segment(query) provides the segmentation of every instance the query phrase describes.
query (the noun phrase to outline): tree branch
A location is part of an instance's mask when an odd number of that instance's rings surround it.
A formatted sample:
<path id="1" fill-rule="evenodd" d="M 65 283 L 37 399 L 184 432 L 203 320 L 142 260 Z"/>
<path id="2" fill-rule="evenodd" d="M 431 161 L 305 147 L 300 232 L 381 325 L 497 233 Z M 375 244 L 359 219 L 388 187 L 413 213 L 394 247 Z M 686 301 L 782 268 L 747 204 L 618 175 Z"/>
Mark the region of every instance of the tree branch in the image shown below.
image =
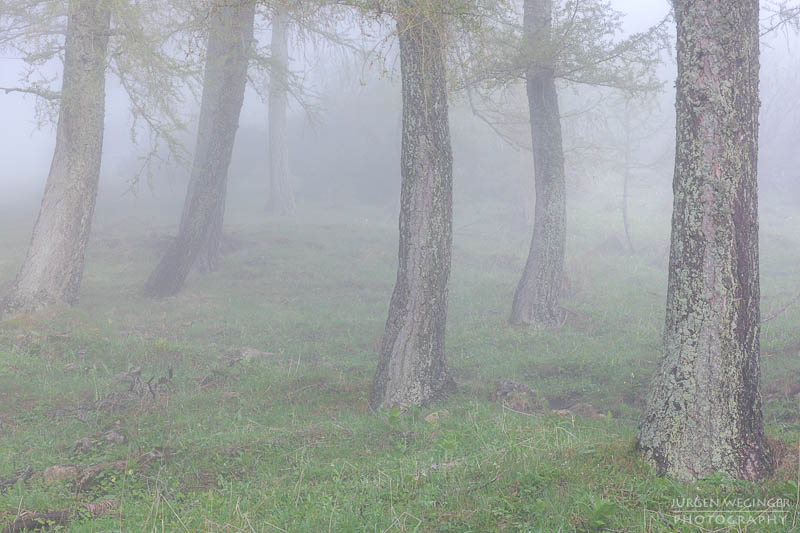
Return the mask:
<path id="1" fill-rule="evenodd" d="M 15 92 L 28 94 L 32 94 L 45 99 L 54 101 L 59 100 L 61 96 L 60 93 L 41 88 L 32 87 L 28 88 L 20 87 L 0 87 L 0 90 L 5 91 L 6 94 Z"/>

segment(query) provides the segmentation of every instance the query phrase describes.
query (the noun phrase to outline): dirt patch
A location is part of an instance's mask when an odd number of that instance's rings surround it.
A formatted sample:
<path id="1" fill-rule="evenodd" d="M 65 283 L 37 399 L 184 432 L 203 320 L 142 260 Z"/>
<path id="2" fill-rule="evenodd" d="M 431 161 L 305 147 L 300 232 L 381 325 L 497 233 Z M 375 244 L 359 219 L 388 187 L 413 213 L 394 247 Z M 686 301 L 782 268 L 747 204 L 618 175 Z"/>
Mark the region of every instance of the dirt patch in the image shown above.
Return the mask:
<path id="1" fill-rule="evenodd" d="M 566 409 L 556 409 L 552 411 L 559 416 L 577 416 L 594 419 L 604 417 L 605 415 L 599 413 L 595 407 L 588 403 L 581 402 L 573 405 Z"/>
<path id="2" fill-rule="evenodd" d="M 503 407 L 514 411 L 531 414 L 546 411 L 548 406 L 546 401 L 537 391 L 526 385 L 508 380 L 500 380 L 496 385 L 490 397 L 491 401 L 501 403 Z"/>
<path id="3" fill-rule="evenodd" d="M 565 410 L 574 405 L 581 403 L 583 397 L 580 393 L 571 392 L 563 394 L 547 397 L 547 401 L 551 410 Z"/>

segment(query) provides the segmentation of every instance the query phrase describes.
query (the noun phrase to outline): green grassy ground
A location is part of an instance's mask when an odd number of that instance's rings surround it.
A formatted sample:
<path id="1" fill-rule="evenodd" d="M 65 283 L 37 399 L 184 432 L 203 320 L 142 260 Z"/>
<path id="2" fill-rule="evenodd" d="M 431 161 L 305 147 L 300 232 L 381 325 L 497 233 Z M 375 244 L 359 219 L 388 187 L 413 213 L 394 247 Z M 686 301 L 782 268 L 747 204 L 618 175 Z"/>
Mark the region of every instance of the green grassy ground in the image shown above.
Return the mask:
<path id="1" fill-rule="evenodd" d="M 342 215 L 321 211 L 291 221 L 232 215 L 229 229 L 237 245 L 216 275 L 193 275 L 181 296 L 161 301 L 144 300 L 136 293 L 162 248 L 167 230 L 135 220 L 126 224 L 98 224 L 88 257 L 82 300 L 76 307 L 54 309 L 0 323 L 0 480 L 28 467 L 37 474 L 51 466 L 107 464 L 106 472 L 80 486 L 70 479 L 51 481 L 38 474 L 0 493 L 0 524 L 8 523 L 23 510 L 75 509 L 89 502 L 114 499 L 118 513 L 72 521 L 67 531 L 386 531 L 792 531 L 797 494 L 800 421 L 792 387 L 800 381 L 800 305 L 764 325 L 763 339 L 765 417 L 768 435 L 785 448 L 776 477 L 757 485 L 714 478 L 697 484 L 681 484 L 655 477 L 633 450 L 636 421 L 648 381 L 655 367 L 664 312 L 668 213 L 640 205 L 634 234 L 639 244 L 636 255 L 621 254 L 596 228 L 618 227 L 619 213 L 587 200 L 571 202 L 567 296 L 563 302 L 571 317 L 561 329 L 541 332 L 506 325 L 512 293 L 527 252 L 527 235 L 497 215 L 503 208 L 461 209 L 457 214 L 447 340 L 448 359 L 460 389 L 446 403 L 405 412 L 369 412 L 366 402 L 394 278 L 396 221 L 367 211 Z M 763 214 L 762 279 L 765 313 L 778 308 L 800 288 L 800 240 L 792 221 L 776 210 Z M 675 523 L 675 500 L 698 497 L 789 498 L 793 507 L 774 524 L 737 525 Z M 489 400 L 495 381 L 508 378 L 534 387 L 556 410 L 589 403 L 599 416 L 544 413 L 534 416 L 508 410 Z M 2 220 L 0 284 L 11 280 L 24 255 L 29 226 Z M 230 364 L 230 357 L 245 347 L 269 353 Z M 142 383 L 121 382 L 116 375 L 139 368 Z M 125 442 L 107 442 L 103 436 L 113 429 Z"/>

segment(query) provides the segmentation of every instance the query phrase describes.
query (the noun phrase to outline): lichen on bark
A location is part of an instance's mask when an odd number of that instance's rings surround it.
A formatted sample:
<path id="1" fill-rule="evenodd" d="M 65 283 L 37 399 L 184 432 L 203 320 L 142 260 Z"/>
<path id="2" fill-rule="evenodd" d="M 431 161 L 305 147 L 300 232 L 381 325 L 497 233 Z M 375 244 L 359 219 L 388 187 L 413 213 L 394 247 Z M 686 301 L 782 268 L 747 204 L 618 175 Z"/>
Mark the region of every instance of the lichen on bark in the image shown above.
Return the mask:
<path id="1" fill-rule="evenodd" d="M 676 163 L 673 186 L 674 198 L 667 304 L 663 351 L 639 429 L 638 444 L 644 456 L 660 473 L 691 481 L 719 471 L 731 477 L 753 480 L 768 474 L 774 465 L 764 438 L 760 394 L 759 336 L 760 332 L 757 193 L 758 73 L 758 0 L 735 2 L 676 0 L 678 72 L 676 105 L 677 121 Z"/>
<path id="2" fill-rule="evenodd" d="M 446 75 L 443 53 L 444 16 L 427 0 L 401 0 L 398 6 L 397 19 L 400 47 L 403 107 L 403 127 L 401 157 L 401 197 L 399 255 L 397 278 L 381 345 L 380 358 L 370 400 L 372 407 L 390 407 L 396 405 L 421 405 L 439 399 L 454 386 L 449 372 L 444 349 L 452 238 L 452 160 L 445 81 Z"/>

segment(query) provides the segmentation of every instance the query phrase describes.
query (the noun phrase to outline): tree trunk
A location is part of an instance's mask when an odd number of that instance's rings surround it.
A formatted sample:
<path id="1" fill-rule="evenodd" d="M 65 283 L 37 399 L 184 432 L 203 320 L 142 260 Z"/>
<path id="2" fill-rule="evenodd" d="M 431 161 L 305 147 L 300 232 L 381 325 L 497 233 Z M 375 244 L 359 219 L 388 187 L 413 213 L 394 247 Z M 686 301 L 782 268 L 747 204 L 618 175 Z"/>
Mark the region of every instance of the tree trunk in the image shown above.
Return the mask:
<path id="1" fill-rule="evenodd" d="M 445 81 L 446 75 L 443 54 L 442 15 L 431 13 L 432 5 L 425 0 L 401 0 L 397 16 L 400 52 L 403 102 L 403 125 L 401 157 L 401 204 L 398 272 L 381 347 L 380 360 L 374 381 L 370 402 L 373 407 L 390 407 L 396 405 L 421 405 L 440 398 L 454 386 L 446 361 L 444 347 L 452 237 L 452 160 Z"/>
<path id="2" fill-rule="evenodd" d="M 207 236 L 202 245 L 194 264 L 197 271 L 204 273 L 214 272 L 218 269 L 221 262 L 222 248 L 222 239 L 224 216 L 226 204 L 227 190 L 227 178 L 219 181 L 215 210 L 212 216 Z"/>
<path id="3" fill-rule="evenodd" d="M 61 97 L 55 149 L 39 213 L 26 259 L 0 310 L 8 313 L 29 312 L 53 303 L 61 302 L 72 303 L 77 300 L 84 268 L 85 252 L 88 243 L 97 194 L 103 142 L 105 103 L 105 68 L 110 25 L 110 12 L 102 1 L 90 0 L 71 0 L 69 6 Z"/>
<path id="4" fill-rule="evenodd" d="M 173 295 L 180 291 L 193 265 L 197 262 L 200 268 L 215 269 L 219 261 L 219 239 L 221 232 L 229 167 L 245 91 L 248 61 L 252 42 L 255 11 L 255 2 L 251 0 L 230 5 L 220 0 L 210 15 L 210 25 L 200 117 L 191 176 L 178 234 L 145 285 L 144 294 L 157 297 Z"/>
<path id="5" fill-rule="evenodd" d="M 675 0 L 674 5 L 677 28 L 677 136 L 671 245 L 664 348 L 639 429 L 638 444 L 646 459 L 662 473 L 690 481 L 720 471 L 732 477 L 753 480 L 768 474 L 774 465 L 763 435 L 760 391 L 759 337 L 760 333 L 757 190 L 758 79 L 759 53 L 758 0 L 720 3 L 711 0 Z"/>
<path id="6" fill-rule="evenodd" d="M 623 188 L 622 207 L 623 223 L 627 247 L 629 253 L 635 253 L 635 249 L 631 238 L 629 218 L 629 189 L 631 174 L 631 162 L 632 142 L 630 130 L 631 129 L 630 110 L 627 100 L 625 104 L 624 117 L 625 141 L 623 159 Z"/>
<path id="7" fill-rule="evenodd" d="M 268 208 L 269 213 L 286 216 L 294 216 L 296 212 L 296 204 L 288 164 L 288 134 L 287 127 L 288 87 L 288 45 L 287 26 L 288 18 L 285 6 L 278 4 L 275 8 L 275 13 L 272 23 L 271 50 L 273 65 L 270 82 L 268 107 L 269 122 L 268 127 L 269 145 L 270 192 Z"/>
<path id="8" fill-rule="evenodd" d="M 566 234 L 566 193 L 562 139 L 558 99 L 552 67 L 534 62 L 528 69 L 526 76 L 535 169 L 535 205 L 533 234 L 528 258 L 514 296 L 510 322 L 517 325 L 553 326 L 559 323 L 562 317 L 559 300 L 563 276 Z M 524 0 L 524 33 L 532 48 L 549 40 L 551 31 L 552 0 Z"/>

